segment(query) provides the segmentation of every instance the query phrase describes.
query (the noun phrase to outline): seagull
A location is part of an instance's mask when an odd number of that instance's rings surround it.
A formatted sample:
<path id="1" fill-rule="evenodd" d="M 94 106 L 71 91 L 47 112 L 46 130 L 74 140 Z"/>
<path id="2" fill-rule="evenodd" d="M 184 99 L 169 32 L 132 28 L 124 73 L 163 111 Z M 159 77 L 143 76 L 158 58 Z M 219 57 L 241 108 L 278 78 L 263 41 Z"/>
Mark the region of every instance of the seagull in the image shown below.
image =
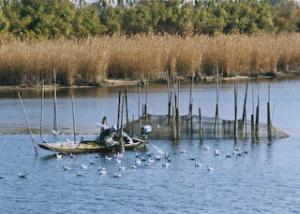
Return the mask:
<path id="1" fill-rule="evenodd" d="M 99 158 L 99 154 L 97 154 L 93 157 L 95 158 Z"/>
<path id="2" fill-rule="evenodd" d="M 70 154 L 70 158 L 75 158 L 75 154 L 74 156 L 71 152 Z"/>
<path id="3" fill-rule="evenodd" d="M 82 177 L 84 175 L 83 172 L 78 172 L 77 175 L 77 177 Z"/>
<path id="4" fill-rule="evenodd" d="M 120 165 L 118 168 L 118 171 L 125 171 L 125 167 Z"/>
<path id="5" fill-rule="evenodd" d="M 221 155 L 221 151 L 218 149 L 216 149 L 215 152 L 215 156 L 220 156 Z"/>
<path id="6" fill-rule="evenodd" d="M 206 145 L 204 145 L 204 149 L 206 150 L 210 150 L 210 147 Z"/>
<path id="7" fill-rule="evenodd" d="M 231 155 L 228 153 L 226 153 L 226 158 L 231 158 Z"/>
<path id="8" fill-rule="evenodd" d="M 105 158 L 107 160 L 111 160 L 112 158 L 106 155 Z"/>
<path id="9" fill-rule="evenodd" d="M 207 165 L 207 171 L 209 172 L 213 171 L 213 168 L 211 166 Z"/>
<path id="10" fill-rule="evenodd" d="M 20 173 L 19 172 L 18 177 L 23 179 L 27 178 L 27 175 L 29 174 L 25 173 Z"/>
<path id="11" fill-rule="evenodd" d="M 161 161 L 161 156 L 157 155 L 155 155 L 155 160 L 159 161 L 160 159 Z"/>
<path id="12" fill-rule="evenodd" d="M 56 156 L 57 160 L 61 160 L 62 158 L 62 154 L 56 153 Z"/>
<path id="13" fill-rule="evenodd" d="M 88 168 L 88 166 L 83 164 L 81 164 L 81 169 L 83 170 L 87 170 Z"/>
<path id="14" fill-rule="evenodd" d="M 59 131 L 51 129 L 51 131 L 53 134 L 53 135 L 57 136 L 61 134 Z"/>
<path id="15" fill-rule="evenodd" d="M 71 169 L 70 167 L 66 166 L 65 165 L 63 169 L 65 170 L 63 171 L 67 171 Z"/>
<path id="16" fill-rule="evenodd" d="M 201 163 L 197 161 L 195 163 L 195 168 L 200 167 Z"/>
<path id="17" fill-rule="evenodd" d="M 107 172 L 105 168 L 100 168 L 99 170 L 99 174 L 102 175 L 106 175 Z"/>
<path id="18" fill-rule="evenodd" d="M 119 178 L 123 175 L 120 173 L 119 173 L 115 172 L 113 177 L 115 178 Z"/>
<path id="19" fill-rule="evenodd" d="M 135 161 L 135 165 L 138 166 L 142 165 L 141 164 L 141 159 L 139 158 L 138 157 Z"/>
<path id="20" fill-rule="evenodd" d="M 162 167 L 168 167 L 169 163 L 165 162 L 162 162 Z"/>
<path id="21" fill-rule="evenodd" d="M 132 165 L 131 168 L 133 169 L 137 169 L 137 166 L 136 165 Z"/>
<path id="22" fill-rule="evenodd" d="M 119 159 L 116 159 L 116 164 L 121 164 L 123 162 Z"/>

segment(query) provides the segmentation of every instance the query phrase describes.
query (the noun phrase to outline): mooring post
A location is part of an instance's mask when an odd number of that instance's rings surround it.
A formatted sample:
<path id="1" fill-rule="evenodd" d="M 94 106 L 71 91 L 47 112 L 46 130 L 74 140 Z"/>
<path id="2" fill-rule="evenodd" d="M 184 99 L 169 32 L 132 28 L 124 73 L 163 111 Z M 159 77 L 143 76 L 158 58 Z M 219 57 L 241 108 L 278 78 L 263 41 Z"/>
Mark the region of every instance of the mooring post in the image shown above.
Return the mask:
<path id="1" fill-rule="evenodd" d="M 53 73 L 53 82 L 54 80 L 53 90 L 54 104 L 53 102 L 54 106 L 54 118 L 53 123 L 54 121 L 53 127 L 54 131 L 56 131 L 57 133 L 58 129 L 58 123 L 57 108 L 57 99 L 56 84 L 56 72 L 54 68 Z"/>
<path id="2" fill-rule="evenodd" d="M 216 102 L 215 115 L 214 130 L 214 134 L 216 137 L 217 129 L 217 125 L 219 117 L 219 73 L 218 66 L 217 64 L 216 73 Z"/>
<path id="3" fill-rule="evenodd" d="M 259 118 L 260 112 L 259 114 L 260 108 L 260 99 L 259 101 L 260 97 L 260 89 L 258 84 L 258 94 L 257 101 L 256 112 L 255 127 L 255 133 L 257 138 L 259 135 Z"/>
<path id="4" fill-rule="evenodd" d="M 237 137 L 237 98 L 238 100 L 237 88 L 235 84 L 234 86 L 234 138 L 236 141 Z"/>
<path id="5" fill-rule="evenodd" d="M 201 143 L 202 135 L 202 121 L 201 108 L 199 108 L 198 111 L 199 127 L 199 137 Z"/>
<path id="6" fill-rule="evenodd" d="M 126 117 L 126 123 L 129 123 L 129 113 L 128 104 L 128 100 L 127 89 L 125 89 L 125 103 Z"/>
<path id="7" fill-rule="evenodd" d="M 141 85 L 139 81 L 138 86 L 138 116 L 140 120 L 141 114 Z"/>
<path id="8" fill-rule="evenodd" d="M 44 100 L 45 95 L 44 88 L 44 78 L 42 81 L 41 96 L 41 105 L 40 120 L 40 136 L 42 140 L 43 138 L 43 116 Z"/>
<path id="9" fill-rule="evenodd" d="M 121 128 L 120 127 L 120 114 L 121 108 L 120 110 L 121 106 L 121 91 L 119 91 L 118 96 L 118 108 L 117 112 L 118 110 L 117 115 L 117 129 Z"/>
<path id="10" fill-rule="evenodd" d="M 246 128 L 245 124 L 246 126 L 247 114 L 247 105 L 248 89 L 248 83 L 247 81 L 246 86 L 244 100 L 243 106 L 242 121 L 242 130 L 244 131 L 245 126 Z"/>
<path id="11" fill-rule="evenodd" d="M 76 125 L 75 112 L 75 108 L 74 97 L 73 92 L 71 96 L 72 102 L 72 112 L 73 126 L 73 133 L 74 143 L 76 143 Z"/>
<path id="12" fill-rule="evenodd" d="M 271 116 L 270 101 L 270 84 L 269 82 L 268 89 L 268 96 L 267 111 L 267 118 L 268 134 L 268 139 L 270 140 L 272 139 L 271 126 L 272 126 L 271 123 Z"/>

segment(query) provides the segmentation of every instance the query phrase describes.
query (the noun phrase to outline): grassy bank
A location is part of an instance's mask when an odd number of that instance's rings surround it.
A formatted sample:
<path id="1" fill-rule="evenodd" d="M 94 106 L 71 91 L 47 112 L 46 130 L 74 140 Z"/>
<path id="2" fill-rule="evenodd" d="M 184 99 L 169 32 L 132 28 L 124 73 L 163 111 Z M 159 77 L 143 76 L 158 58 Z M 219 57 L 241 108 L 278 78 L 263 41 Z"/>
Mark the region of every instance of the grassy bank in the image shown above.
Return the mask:
<path id="1" fill-rule="evenodd" d="M 11 41 L 2 41 L 0 48 L 0 85 L 35 85 L 45 78 L 46 84 L 51 84 L 54 70 L 56 71 L 58 83 L 62 85 L 100 85 L 109 79 L 117 79 L 136 80 L 143 79 L 160 80 L 165 78 L 165 72 L 169 71 L 181 77 L 187 77 L 193 74 L 200 76 L 213 76 L 217 70 L 225 77 L 241 75 L 252 76 L 259 75 L 274 75 L 279 71 L 288 73 L 300 70 L 300 34 L 286 34 L 282 35 L 267 35 L 253 36 L 239 35 L 208 37 L 208 36 L 183 37 L 169 36 L 137 36 L 129 38 L 120 36 L 110 37 L 97 37 L 79 41 L 61 39 L 57 40 L 22 41 L 17 40 Z"/>

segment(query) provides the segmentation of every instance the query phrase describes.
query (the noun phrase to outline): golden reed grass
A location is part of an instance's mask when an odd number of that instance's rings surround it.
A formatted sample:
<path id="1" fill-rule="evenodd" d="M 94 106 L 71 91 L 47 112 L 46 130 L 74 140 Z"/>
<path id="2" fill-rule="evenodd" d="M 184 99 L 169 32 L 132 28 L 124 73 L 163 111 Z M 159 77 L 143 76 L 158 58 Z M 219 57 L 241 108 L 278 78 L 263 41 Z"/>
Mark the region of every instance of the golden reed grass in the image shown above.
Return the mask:
<path id="1" fill-rule="evenodd" d="M 193 74 L 204 75 L 214 75 L 217 69 L 224 76 L 270 74 L 280 71 L 300 71 L 300 34 L 283 34 L 281 35 L 260 35 L 252 36 L 242 35 L 218 36 L 214 37 L 202 36 L 189 37 L 185 38 L 174 36 L 145 36 L 141 35 L 128 38 L 124 36 L 98 37 L 78 41 L 61 39 L 55 40 L 21 41 L 17 40 L 11 41 L 2 41 L 0 45 L 0 85 L 15 85 L 24 84 L 31 85 L 38 84 L 44 78 L 47 84 L 52 82 L 54 69 L 56 71 L 58 83 L 64 85 L 95 85 L 100 84 L 107 79 L 130 79 L 134 80 L 150 78 L 152 80 L 160 80 L 165 78 L 165 72 L 169 71 L 179 76 L 186 77 Z"/>

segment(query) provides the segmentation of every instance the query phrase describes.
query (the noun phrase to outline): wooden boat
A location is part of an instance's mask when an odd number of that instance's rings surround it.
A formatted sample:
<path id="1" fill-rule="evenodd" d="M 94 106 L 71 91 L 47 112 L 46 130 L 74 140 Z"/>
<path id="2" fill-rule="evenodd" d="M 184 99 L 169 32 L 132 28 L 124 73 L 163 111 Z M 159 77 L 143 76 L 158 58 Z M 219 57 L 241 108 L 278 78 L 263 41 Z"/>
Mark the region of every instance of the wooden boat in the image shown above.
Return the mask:
<path id="1" fill-rule="evenodd" d="M 71 142 L 73 141 L 52 143 L 44 142 L 43 144 L 39 144 L 39 147 L 43 149 L 59 153 L 67 154 L 94 153 L 113 153 L 122 152 L 123 148 L 122 149 L 123 145 L 121 143 L 111 146 L 107 146 L 103 144 L 99 144 L 95 141 L 91 141 Z M 136 138 L 132 138 L 133 143 L 128 144 L 124 144 L 124 149 L 127 150 L 137 150 L 146 149 L 147 147 L 147 141 Z"/>

